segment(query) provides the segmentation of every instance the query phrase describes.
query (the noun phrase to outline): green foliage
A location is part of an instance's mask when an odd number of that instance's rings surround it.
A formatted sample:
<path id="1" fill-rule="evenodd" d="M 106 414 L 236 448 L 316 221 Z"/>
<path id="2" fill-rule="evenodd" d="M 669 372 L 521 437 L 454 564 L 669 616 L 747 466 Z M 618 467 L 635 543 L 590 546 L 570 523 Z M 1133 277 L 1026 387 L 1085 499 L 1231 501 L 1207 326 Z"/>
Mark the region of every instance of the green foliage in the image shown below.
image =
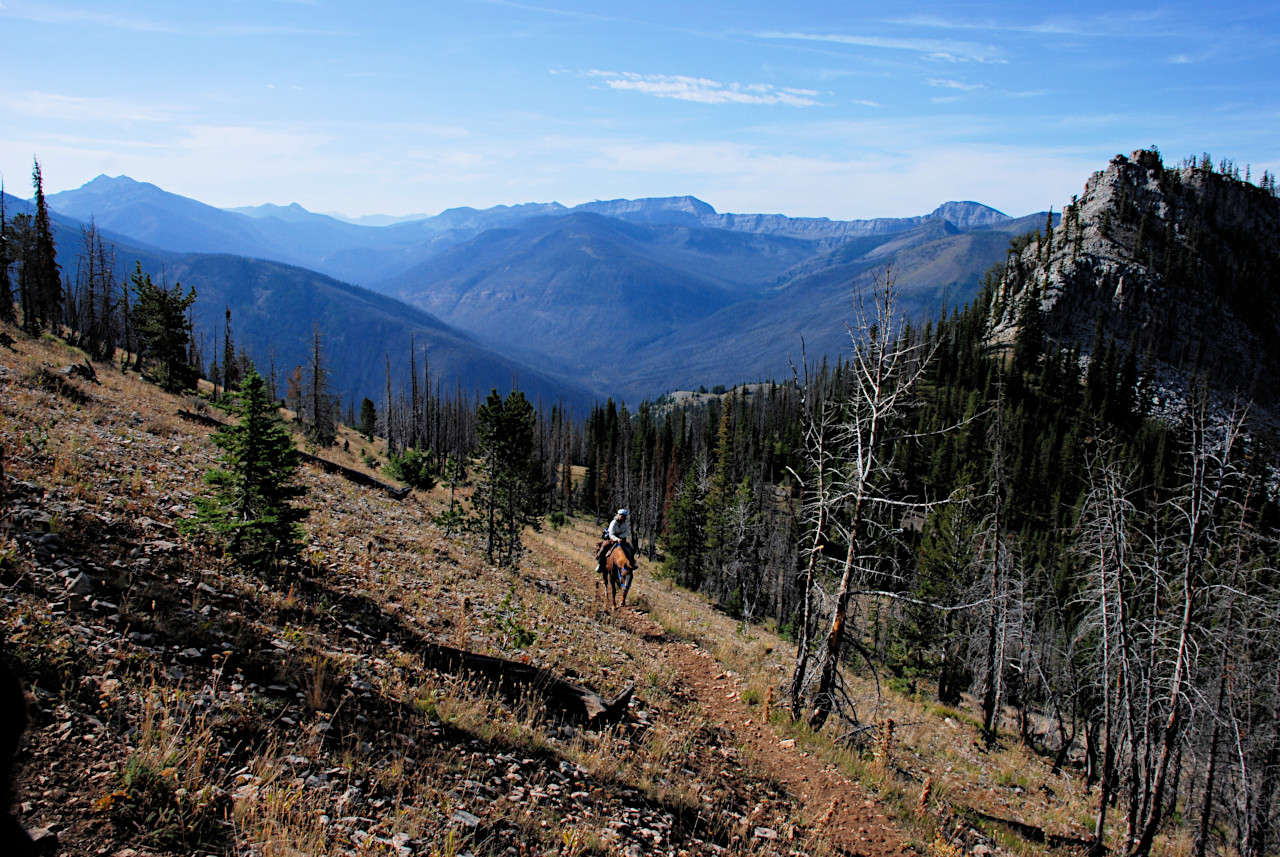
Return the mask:
<path id="1" fill-rule="evenodd" d="M 180 283 L 175 283 L 171 289 L 154 284 L 149 274 L 144 274 L 139 261 L 130 277 L 130 285 L 135 295 L 133 309 L 134 329 L 140 341 L 139 360 L 149 359 L 155 362 L 149 377 L 170 393 L 194 388 L 197 375 L 196 370 L 188 363 L 187 352 L 191 331 L 188 311 L 196 298 L 195 288 L 184 294 Z"/>
<path id="2" fill-rule="evenodd" d="M 377 419 L 377 415 L 375 403 L 370 399 L 366 397 L 361 403 L 360 418 L 360 425 L 359 430 L 367 439 L 371 441 L 376 429 Z"/>
<path id="3" fill-rule="evenodd" d="M 430 455 L 416 448 L 411 447 L 399 453 L 390 453 L 386 470 L 388 475 L 418 490 L 431 490 L 438 482 L 435 466 Z"/>
<path id="4" fill-rule="evenodd" d="M 23 326 L 29 333 L 36 334 L 45 329 L 55 330 L 61 319 L 64 299 L 61 276 L 47 205 L 43 191 L 41 166 L 38 161 L 33 160 L 32 176 L 34 191 L 35 212 L 33 216 L 24 215 L 14 216 L 14 227 L 16 251 L 14 256 L 20 263 L 18 282 L 23 313 Z"/>
<path id="5" fill-rule="evenodd" d="M 535 455 L 535 412 L 522 392 L 511 391 L 504 402 L 495 389 L 476 412 L 476 431 L 480 462 L 473 502 L 480 516 L 489 560 L 508 564 L 515 562 L 521 551 L 520 531 L 525 526 L 538 527 L 540 513 L 545 507 L 546 492 L 541 463 Z"/>
<path id="6" fill-rule="evenodd" d="M 667 525 L 662 537 L 665 548 L 664 571 L 673 576 L 683 586 L 697 588 L 703 580 L 707 546 L 707 517 L 706 494 L 700 483 L 696 468 L 690 468 L 667 515 Z"/>
<path id="7" fill-rule="evenodd" d="M 503 637 L 505 648 L 519 650 L 528 648 L 537 640 L 537 634 L 524 626 L 523 609 L 518 600 L 513 586 L 508 591 L 499 605 L 493 617 L 498 619 L 498 627 Z"/>
<path id="8" fill-rule="evenodd" d="M 296 446 L 267 395 L 263 379 L 252 369 L 237 394 L 227 406 L 230 412 L 239 416 L 241 421 L 214 434 L 212 440 L 223 452 L 222 467 L 205 474 L 212 496 L 196 499 L 198 512 L 192 526 L 225 542 L 228 552 L 246 568 L 261 570 L 274 560 L 295 559 L 299 554 L 301 535 L 300 523 L 309 511 L 296 503 L 308 490 L 296 482 L 299 462 Z"/>

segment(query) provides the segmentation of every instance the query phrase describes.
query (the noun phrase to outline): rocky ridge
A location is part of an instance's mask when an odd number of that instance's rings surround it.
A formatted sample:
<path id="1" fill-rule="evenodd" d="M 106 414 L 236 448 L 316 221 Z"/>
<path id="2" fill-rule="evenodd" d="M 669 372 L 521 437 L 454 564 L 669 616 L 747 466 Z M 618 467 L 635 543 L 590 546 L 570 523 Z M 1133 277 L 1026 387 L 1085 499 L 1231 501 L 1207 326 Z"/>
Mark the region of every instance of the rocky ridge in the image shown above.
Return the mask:
<path id="1" fill-rule="evenodd" d="M 1280 403 L 1280 388 L 1273 380 L 1280 365 L 1280 201 L 1271 190 L 1241 180 L 1234 167 L 1216 172 L 1210 162 L 1167 168 L 1156 151 L 1138 150 L 1129 157 L 1119 155 L 1087 181 L 1083 193 L 1065 208 L 1058 227 L 1013 245 L 991 306 L 992 340 L 1011 344 L 1024 319 L 1028 303 L 1035 300 L 1046 337 L 1079 348 L 1086 358 L 1099 335 L 1142 356 L 1156 411 L 1176 417 L 1195 378 L 1204 376 L 1224 399 L 1235 395 L 1254 401 L 1266 413 Z"/>

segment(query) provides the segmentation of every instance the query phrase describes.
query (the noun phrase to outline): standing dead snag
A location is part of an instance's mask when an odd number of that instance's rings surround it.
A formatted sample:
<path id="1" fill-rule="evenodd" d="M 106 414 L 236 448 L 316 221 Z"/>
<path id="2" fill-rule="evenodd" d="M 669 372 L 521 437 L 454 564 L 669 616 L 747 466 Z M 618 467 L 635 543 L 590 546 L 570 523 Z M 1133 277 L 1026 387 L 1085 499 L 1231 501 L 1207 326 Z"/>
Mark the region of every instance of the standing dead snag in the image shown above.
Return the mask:
<path id="1" fill-rule="evenodd" d="M 833 541 L 844 548 L 838 585 L 832 598 L 831 623 L 816 655 L 809 654 L 804 632 L 791 688 L 796 712 L 807 687 L 813 684 L 811 726 L 818 730 L 832 713 L 842 712 L 846 704 L 839 671 L 842 655 L 851 637 L 846 628 L 856 588 L 878 575 L 880 549 L 890 538 L 897 519 L 907 509 L 923 505 L 888 495 L 894 463 L 890 437 L 907 408 L 907 399 L 930 361 L 924 343 L 906 337 L 903 320 L 895 313 L 896 291 L 891 270 L 873 279 L 870 309 L 860 294 L 855 305 L 856 325 L 848 329 L 855 349 L 847 374 L 847 391 L 834 390 L 826 402 L 807 406 L 819 422 L 807 433 L 809 468 L 817 481 L 806 486 L 812 533 L 808 574 L 812 574 L 819 558 Z"/>

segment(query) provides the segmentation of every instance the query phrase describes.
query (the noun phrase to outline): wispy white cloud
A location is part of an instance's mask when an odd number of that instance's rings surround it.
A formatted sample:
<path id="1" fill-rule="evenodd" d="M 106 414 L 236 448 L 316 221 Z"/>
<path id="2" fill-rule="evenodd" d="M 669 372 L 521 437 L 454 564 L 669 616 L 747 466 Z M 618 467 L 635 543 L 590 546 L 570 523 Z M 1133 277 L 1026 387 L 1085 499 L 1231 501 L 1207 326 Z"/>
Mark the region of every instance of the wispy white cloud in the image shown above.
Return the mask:
<path id="1" fill-rule="evenodd" d="M 890 19 L 885 23 L 913 27 L 920 27 L 943 30 L 1023 33 L 1055 36 L 1126 37 L 1170 35 L 1173 28 L 1159 29 L 1151 25 L 1170 19 L 1156 10 L 1128 13 L 1109 13 L 1093 16 L 1071 16 L 1061 15 L 1028 22 L 1021 22 L 1009 17 L 989 18 L 968 17 L 961 19 L 927 15 L 920 15 Z"/>
<path id="2" fill-rule="evenodd" d="M 1004 63 L 999 50 L 994 46 L 965 41 L 911 37 L 893 37 L 855 34 L 769 31 L 755 34 L 757 38 L 772 40 L 808 41 L 915 53 L 931 58 L 959 62 Z"/>
<path id="3" fill-rule="evenodd" d="M 970 92 L 984 88 L 984 84 L 972 84 L 961 81 L 949 79 L 929 79 L 927 83 L 931 86 L 956 90 L 966 92 Z"/>
<path id="4" fill-rule="evenodd" d="M 817 99 L 820 93 L 814 90 L 791 88 L 778 88 L 769 84 L 726 82 L 687 76 L 605 71 L 592 69 L 584 73 L 588 76 L 602 80 L 614 90 L 633 91 L 655 96 L 708 104 L 786 105 L 800 107 L 816 106 L 820 103 Z"/>
<path id="5" fill-rule="evenodd" d="M 178 117 L 179 112 L 169 108 L 152 104 L 143 104 L 122 99 L 76 96 L 38 91 L 6 92 L 0 89 L 0 108 L 18 115 L 45 120 L 74 122 L 101 121 L 116 123 L 139 122 L 162 122 L 171 121 Z"/>

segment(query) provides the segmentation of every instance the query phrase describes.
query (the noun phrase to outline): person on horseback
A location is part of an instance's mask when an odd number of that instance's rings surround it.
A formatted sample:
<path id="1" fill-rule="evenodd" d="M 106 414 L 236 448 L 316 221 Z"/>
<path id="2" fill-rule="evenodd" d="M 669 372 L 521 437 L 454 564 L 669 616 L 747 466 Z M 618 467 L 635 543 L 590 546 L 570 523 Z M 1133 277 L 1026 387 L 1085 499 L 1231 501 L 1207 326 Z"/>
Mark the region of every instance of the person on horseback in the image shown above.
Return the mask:
<path id="1" fill-rule="evenodd" d="M 635 564 L 634 555 L 629 540 L 630 533 L 629 514 L 627 508 L 620 508 L 612 519 L 604 536 L 597 556 L 598 572 L 603 572 L 605 560 L 616 544 L 621 544 L 631 565 Z"/>

